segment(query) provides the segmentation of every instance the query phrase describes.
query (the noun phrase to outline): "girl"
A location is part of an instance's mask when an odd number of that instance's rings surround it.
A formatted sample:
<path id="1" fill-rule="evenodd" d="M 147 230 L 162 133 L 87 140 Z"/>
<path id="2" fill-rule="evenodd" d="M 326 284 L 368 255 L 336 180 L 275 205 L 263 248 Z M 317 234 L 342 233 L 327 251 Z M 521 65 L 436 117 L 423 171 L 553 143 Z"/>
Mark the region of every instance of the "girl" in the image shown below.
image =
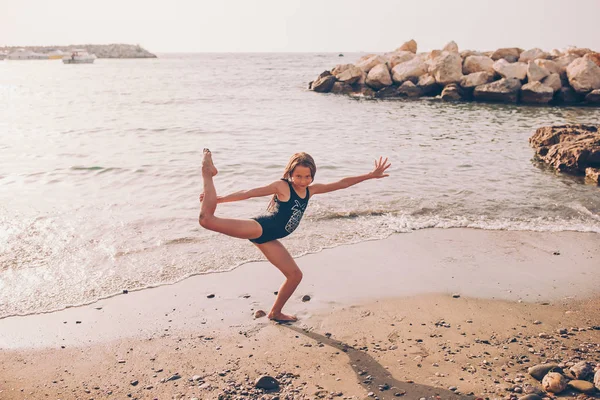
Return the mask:
<path id="1" fill-rule="evenodd" d="M 372 172 L 363 175 L 345 178 L 333 183 L 317 184 L 313 183 L 316 172 L 316 166 L 312 157 L 305 152 L 293 154 L 286 167 L 282 179 L 265 186 L 249 190 L 241 191 L 222 197 L 217 196 L 213 178 L 218 172 L 213 163 L 211 152 L 207 149 L 203 150 L 202 172 L 204 191 L 200 196 L 201 207 L 199 222 L 202 227 L 231 236 L 249 240 L 254 243 L 270 262 L 282 272 L 286 279 L 279 290 L 274 304 L 268 315 L 268 319 L 280 321 L 296 321 L 297 317 L 281 313 L 283 306 L 293 293 L 300 282 L 303 275 L 294 260 L 279 240 L 293 232 L 299 224 L 309 200 L 312 196 L 345 188 L 369 179 L 376 179 L 390 176 L 384 172 L 392 165 L 381 158 L 375 161 L 375 167 Z M 237 201 L 269 195 L 273 196 L 268 208 L 269 214 L 257 218 L 244 220 L 221 218 L 214 215 L 218 203 Z"/>

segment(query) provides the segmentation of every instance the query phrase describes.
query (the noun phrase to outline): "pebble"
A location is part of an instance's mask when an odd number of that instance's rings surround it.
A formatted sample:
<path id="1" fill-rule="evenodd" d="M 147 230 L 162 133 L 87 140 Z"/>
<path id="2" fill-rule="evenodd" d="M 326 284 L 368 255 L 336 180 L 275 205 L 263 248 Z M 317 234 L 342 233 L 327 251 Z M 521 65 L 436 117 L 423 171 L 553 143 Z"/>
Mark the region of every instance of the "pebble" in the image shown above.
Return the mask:
<path id="1" fill-rule="evenodd" d="M 456 293 L 455 293 L 451 295 L 453 296 L 451 297 L 456 298 L 460 298 L 460 294 Z"/>
<path id="2" fill-rule="evenodd" d="M 134 380 L 129 383 L 133 386 L 134 386 L 138 385 L 139 381 L 138 380 Z"/>
<path id="3" fill-rule="evenodd" d="M 261 388 L 267 390 L 271 390 L 279 388 L 279 383 L 276 379 L 272 377 L 267 375 L 263 375 L 256 379 L 254 386 L 257 388 Z"/>
<path id="4" fill-rule="evenodd" d="M 207 298 L 211 299 L 215 297 L 215 294 L 210 294 L 206 296 L 208 297 Z"/>
<path id="5" fill-rule="evenodd" d="M 309 295 L 305 295 L 302 297 L 302 301 L 305 302 L 307 302 L 311 300 L 311 297 Z"/>
<path id="6" fill-rule="evenodd" d="M 261 318 L 265 316 L 266 316 L 266 312 L 263 310 L 258 310 L 254 312 L 254 318 L 256 319 Z"/>

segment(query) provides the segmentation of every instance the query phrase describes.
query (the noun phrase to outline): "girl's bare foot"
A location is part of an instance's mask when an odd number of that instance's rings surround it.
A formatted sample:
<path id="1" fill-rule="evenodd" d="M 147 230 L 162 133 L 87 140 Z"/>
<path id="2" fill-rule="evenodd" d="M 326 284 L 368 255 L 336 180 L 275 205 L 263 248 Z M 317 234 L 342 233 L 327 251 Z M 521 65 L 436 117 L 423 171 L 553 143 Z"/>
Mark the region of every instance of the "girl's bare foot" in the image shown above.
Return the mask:
<path id="1" fill-rule="evenodd" d="M 214 165 L 212 159 L 212 155 L 209 149 L 208 148 L 204 148 L 203 153 L 202 168 L 202 172 L 205 173 L 210 173 L 212 177 L 213 176 L 217 175 L 218 171 Z"/>
<path id="2" fill-rule="evenodd" d="M 269 312 L 268 317 L 270 320 L 281 321 L 285 321 L 294 322 L 298 320 L 297 317 L 280 313 Z"/>

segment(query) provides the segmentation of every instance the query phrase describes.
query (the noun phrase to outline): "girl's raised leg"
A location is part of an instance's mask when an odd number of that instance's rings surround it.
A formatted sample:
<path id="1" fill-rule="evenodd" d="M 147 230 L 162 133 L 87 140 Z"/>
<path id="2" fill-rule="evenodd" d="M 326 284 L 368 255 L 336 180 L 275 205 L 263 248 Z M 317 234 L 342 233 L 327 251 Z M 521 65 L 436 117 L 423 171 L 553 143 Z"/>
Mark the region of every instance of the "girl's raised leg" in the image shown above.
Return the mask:
<path id="1" fill-rule="evenodd" d="M 208 149 L 204 149 L 204 155 L 202 163 L 202 171 L 204 194 L 201 205 L 199 220 L 200 225 L 207 229 L 235 237 L 245 239 L 254 239 L 262 236 L 262 228 L 258 222 L 248 219 L 249 220 L 218 218 L 214 215 L 217 205 L 217 196 L 213 178 L 218 172 L 213 163 L 211 153 Z"/>
<path id="2" fill-rule="evenodd" d="M 287 315 L 282 313 L 282 308 L 294 292 L 302 279 L 303 275 L 296 263 L 287 250 L 278 240 L 274 240 L 261 244 L 256 244 L 269 261 L 274 265 L 285 275 L 286 279 L 280 288 L 274 304 L 268 315 L 268 319 L 282 321 L 296 321 L 298 317 Z"/>

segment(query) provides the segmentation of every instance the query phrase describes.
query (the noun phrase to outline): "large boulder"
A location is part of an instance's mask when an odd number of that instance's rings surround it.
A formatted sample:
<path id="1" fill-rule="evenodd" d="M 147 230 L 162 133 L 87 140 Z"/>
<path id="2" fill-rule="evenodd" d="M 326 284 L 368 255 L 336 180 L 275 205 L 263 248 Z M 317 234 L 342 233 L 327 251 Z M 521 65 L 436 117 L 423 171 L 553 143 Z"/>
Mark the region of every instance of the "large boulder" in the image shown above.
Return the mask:
<path id="1" fill-rule="evenodd" d="M 501 59 L 493 63 L 493 69 L 501 76 L 506 79 L 513 79 L 524 80 L 527 74 L 527 64 L 520 62 L 510 63 L 504 59 Z"/>
<path id="2" fill-rule="evenodd" d="M 588 59 L 595 63 L 596 65 L 600 67 L 600 53 L 593 52 L 585 55 L 584 58 Z"/>
<path id="3" fill-rule="evenodd" d="M 464 93 L 460 86 L 456 83 L 449 83 L 442 91 L 441 96 L 442 100 L 449 101 L 459 101 L 464 99 Z"/>
<path id="4" fill-rule="evenodd" d="M 434 96 L 440 93 L 441 87 L 436 81 L 434 77 L 429 74 L 421 75 L 416 86 L 420 91 L 422 96 Z"/>
<path id="5" fill-rule="evenodd" d="M 536 59 L 547 59 L 549 56 L 549 54 L 538 48 L 535 48 L 522 52 L 519 57 L 519 62 L 523 62 L 526 63 L 530 61 L 534 61 Z"/>
<path id="6" fill-rule="evenodd" d="M 405 81 L 398 89 L 397 91 L 399 96 L 405 96 L 413 98 L 420 97 L 422 93 L 420 88 L 410 81 Z"/>
<path id="7" fill-rule="evenodd" d="M 578 57 L 574 55 L 565 55 L 560 57 L 553 60 L 560 68 L 561 70 L 566 72 L 566 68 L 574 61 L 579 58 L 580 57 Z"/>
<path id="8" fill-rule="evenodd" d="M 387 86 L 375 92 L 374 97 L 377 98 L 385 98 L 398 97 L 398 87 L 393 85 L 389 86 Z"/>
<path id="9" fill-rule="evenodd" d="M 563 104 L 576 104 L 581 102 L 584 100 L 584 96 L 576 92 L 569 86 L 563 86 L 557 91 L 555 95 L 555 99 L 556 103 Z"/>
<path id="10" fill-rule="evenodd" d="M 518 61 L 522 49 L 516 48 L 500 48 L 493 52 L 491 56 L 492 60 L 496 61 L 504 58 L 507 62 L 512 63 Z"/>
<path id="11" fill-rule="evenodd" d="M 567 67 L 567 74 L 569 83 L 577 93 L 586 93 L 600 88 L 600 67 L 590 60 L 585 58 L 578 58 Z"/>
<path id="12" fill-rule="evenodd" d="M 562 371 L 557 364 L 553 363 L 548 363 L 546 364 L 539 364 L 528 368 L 528 372 L 531 376 L 539 381 L 541 381 L 545 375 L 549 372 L 554 371 Z"/>
<path id="13" fill-rule="evenodd" d="M 600 104 L 600 89 L 596 89 L 586 95 L 585 100 L 587 103 L 597 105 L 595 104 Z"/>
<path id="14" fill-rule="evenodd" d="M 477 72 L 487 72 L 491 74 L 494 74 L 493 66 L 494 62 L 490 57 L 484 56 L 479 56 L 473 55 L 465 58 L 463 64 L 462 73 L 466 75 Z"/>
<path id="15" fill-rule="evenodd" d="M 401 63 L 412 60 L 415 56 L 415 54 L 411 52 L 407 51 L 400 51 L 396 52 L 390 53 L 387 55 L 388 64 L 390 68 L 392 68 Z"/>
<path id="16" fill-rule="evenodd" d="M 363 71 L 359 68 L 352 64 L 347 64 L 342 68 L 337 69 L 337 67 L 332 70 L 332 74 L 336 77 L 338 81 L 343 82 L 350 84 L 353 84 L 359 81 L 363 74 Z"/>
<path id="17" fill-rule="evenodd" d="M 350 94 L 354 91 L 353 87 L 349 84 L 345 82 L 336 81 L 333 85 L 330 91 L 330 93 L 339 94 Z"/>
<path id="18" fill-rule="evenodd" d="M 526 84 L 522 86 L 521 91 L 521 101 L 524 103 L 547 104 L 553 99 L 554 94 L 554 90 L 538 81 L 534 81 Z"/>
<path id="19" fill-rule="evenodd" d="M 352 67 L 355 67 L 354 64 L 338 64 L 332 69 L 330 73 L 335 76 L 336 76 L 348 69 Z"/>
<path id="20" fill-rule="evenodd" d="M 541 59 L 537 59 L 533 61 L 537 66 L 541 67 L 548 71 L 550 74 L 555 73 L 561 74 L 561 68 L 556 62 L 552 60 Z"/>
<path id="21" fill-rule="evenodd" d="M 321 93 L 326 93 L 330 92 L 334 84 L 337 80 L 329 71 L 325 71 L 312 83 L 311 88 L 313 91 Z"/>
<path id="22" fill-rule="evenodd" d="M 473 93 L 474 98 L 478 100 L 498 102 L 516 103 L 518 101 L 519 91 L 521 87 L 521 81 L 512 77 L 511 79 L 503 79 L 476 87 Z"/>
<path id="23" fill-rule="evenodd" d="M 467 89 L 470 88 L 474 88 L 481 85 L 491 82 L 493 79 L 493 73 L 483 72 L 476 72 L 463 76 L 460 82 L 460 86 Z"/>
<path id="24" fill-rule="evenodd" d="M 556 92 L 560 90 L 562 86 L 562 82 L 559 74 L 557 73 L 552 73 L 541 81 L 543 84 L 547 86 L 552 88 L 554 92 Z"/>
<path id="25" fill-rule="evenodd" d="M 462 60 L 459 54 L 456 52 L 443 51 L 441 55 L 435 59 L 429 69 L 429 73 L 435 78 L 437 83 L 444 85 L 460 82 L 463 76 L 462 69 Z"/>
<path id="26" fill-rule="evenodd" d="M 387 64 L 378 64 L 371 69 L 367 75 L 366 84 L 376 90 L 378 90 L 384 87 L 392 85 L 392 80 L 388 69 Z"/>
<path id="27" fill-rule="evenodd" d="M 555 372 L 550 372 L 543 378 L 542 382 L 542 386 L 545 391 L 553 393 L 559 393 L 565 390 L 567 386 L 567 380 L 562 374 Z"/>
<path id="28" fill-rule="evenodd" d="M 470 56 L 484 56 L 489 58 L 489 56 L 487 56 L 483 53 L 478 51 L 468 50 L 464 50 L 460 52 L 461 59 L 462 57 L 463 59 L 463 60 Z"/>
<path id="29" fill-rule="evenodd" d="M 353 93 L 351 93 L 351 96 L 356 97 L 374 97 L 375 95 L 375 91 L 371 88 L 365 84 L 355 84 Z"/>
<path id="30" fill-rule="evenodd" d="M 407 80 L 414 77 L 417 81 L 420 76 L 426 74 L 429 66 L 418 57 L 413 58 L 413 59 L 397 65 L 392 69 L 392 77 L 393 81 L 400 84 Z"/>
<path id="31" fill-rule="evenodd" d="M 574 365 L 569 368 L 569 373 L 573 379 L 578 379 L 585 380 L 589 376 L 591 376 L 594 372 L 594 368 L 590 362 L 584 361 L 580 361 Z"/>
<path id="32" fill-rule="evenodd" d="M 379 55 L 374 55 L 364 60 L 357 62 L 356 66 L 362 70 L 363 71 L 367 73 L 374 67 L 380 64 L 384 64 L 388 61 L 385 58 Z"/>
<path id="33" fill-rule="evenodd" d="M 417 44 L 415 40 L 411 39 L 411 40 L 404 43 L 397 49 L 395 50 L 396 52 L 401 51 L 408 51 L 414 54 L 416 54 L 417 50 Z"/>
<path id="34" fill-rule="evenodd" d="M 529 83 L 537 81 L 540 81 L 544 78 L 550 74 L 549 71 L 535 63 L 535 62 L 530 61 L 528 62 L 527 71 L 527 79 Z"/>
<path id="35" fill-rule="evenodd" d="M 443 51 L 458 53 L 459 51 L 458 45 L 453 41 L 451 41 L 445 45 L 442 50 Z"/>
<path id="36" fill-rule="evenodd" d="M 547 163 L 559 171 L 584 175 L 586 168 L 600 168 L 600 132 L 598 126 L 577 124 L 575 125 L 567 125 L 544 127 L 537 129 L 529 140 L 530 145 L 534 148 L 539 159 Z"/>
<path id="37" fill-rule="evenodd" d="M 586 54 L 593 53 L 592 49 L 586 48 L 579 48 L 571 46 L 564 51 L 565 54 L 574 55 L 578 57 L 582 57 L 586 55 Z"/>

